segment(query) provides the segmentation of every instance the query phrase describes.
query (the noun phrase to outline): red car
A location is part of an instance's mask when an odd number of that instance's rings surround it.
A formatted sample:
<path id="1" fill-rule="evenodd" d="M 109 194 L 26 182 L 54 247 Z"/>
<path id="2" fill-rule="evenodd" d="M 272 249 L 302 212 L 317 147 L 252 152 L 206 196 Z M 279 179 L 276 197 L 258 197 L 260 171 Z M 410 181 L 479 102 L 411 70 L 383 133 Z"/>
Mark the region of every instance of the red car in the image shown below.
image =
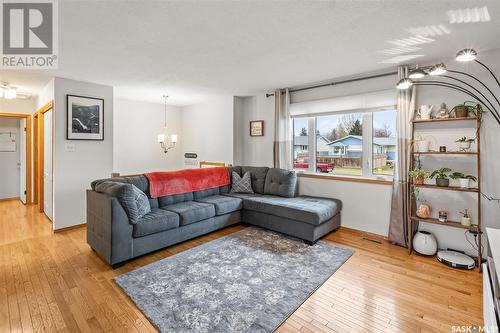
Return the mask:
<path id="1" fill-rule="evenodd" d="M 316 172 L 320 172 L 327 173 L 333 170 L 335 166 L 334 164 L 322 163 L 316 163 Z M 294 164 L 294 168 L 297 169 L 309 169 L 309 163 L 307 159 L 303 160 L 297 160 Z"/>

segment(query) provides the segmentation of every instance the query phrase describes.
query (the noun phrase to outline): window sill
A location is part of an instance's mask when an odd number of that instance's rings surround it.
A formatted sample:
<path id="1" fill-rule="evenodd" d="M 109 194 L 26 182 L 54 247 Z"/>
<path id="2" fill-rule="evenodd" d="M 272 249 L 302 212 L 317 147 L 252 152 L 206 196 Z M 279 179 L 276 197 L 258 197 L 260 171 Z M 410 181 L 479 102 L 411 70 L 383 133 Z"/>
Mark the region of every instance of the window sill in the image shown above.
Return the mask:
<path id="1" fill-rule="evenodd" d="M 308 173 L 297 173 L 297 176 L 300 177 L 306 178 L 323 179 L 341 181 L 353 182 L 364 183 L 374 184 L 387 185 L 392 185 L 393 183 L 392 179 L 382 179 L 372 178 L 360 177 L 346 176 L 326 174 Z"/>

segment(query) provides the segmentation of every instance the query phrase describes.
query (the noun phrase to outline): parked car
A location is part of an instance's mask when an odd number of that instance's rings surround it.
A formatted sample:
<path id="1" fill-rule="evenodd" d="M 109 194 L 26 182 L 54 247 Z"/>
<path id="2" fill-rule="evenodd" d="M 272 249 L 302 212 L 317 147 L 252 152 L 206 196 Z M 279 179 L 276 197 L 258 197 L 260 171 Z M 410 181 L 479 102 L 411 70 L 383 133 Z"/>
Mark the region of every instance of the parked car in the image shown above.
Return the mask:
<path id="1" fill-rule="evenodd" d="M 323 163 L 316 163 L 316 172 L 318 172 L 327 173 L 331 171 L 335 168 L 335 164 Z M 300 160 L 299 158 L 294 164 L 294 168 L 297 169 L 309 169 L 309 164 L 308 159 L 304 159 Z"/>

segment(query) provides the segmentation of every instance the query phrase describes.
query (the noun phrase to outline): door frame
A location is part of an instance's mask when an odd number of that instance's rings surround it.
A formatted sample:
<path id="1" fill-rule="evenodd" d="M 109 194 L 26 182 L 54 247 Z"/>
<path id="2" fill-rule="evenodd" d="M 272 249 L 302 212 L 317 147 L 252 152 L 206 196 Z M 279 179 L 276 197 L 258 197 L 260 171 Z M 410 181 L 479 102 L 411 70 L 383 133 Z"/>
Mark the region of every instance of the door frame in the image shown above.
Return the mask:
<path id="1" fill-rule="evenodd" d="M 34 175 L 35 182 L 35 202 L 39 204 L 39 211 L 44 213 L 44 190 L 43 177 L 44 155 L 44 114 L 50 110 L 53 110 L 53 101 L 50 101 L 36 111 L 33 115 L 34 122 L 36 122 L 35 129 L 36 134 L 35 141 L 36 139 L 35 148 L 35 169 Z M 53 147 L 55 142 L 52 142 Z M 53 154 L 52 157 L 53 160 Z"/>
<path id="2" fill-rule="evenodd" d="M 0 117 L 22 118 L 26 119 L 26 205 L 32 204 L 33 201 L 32 196 L 32 153 L 31 155 L 32 147 L 32 125 L 31 114 L 8 113 L 0 112 Z"/>

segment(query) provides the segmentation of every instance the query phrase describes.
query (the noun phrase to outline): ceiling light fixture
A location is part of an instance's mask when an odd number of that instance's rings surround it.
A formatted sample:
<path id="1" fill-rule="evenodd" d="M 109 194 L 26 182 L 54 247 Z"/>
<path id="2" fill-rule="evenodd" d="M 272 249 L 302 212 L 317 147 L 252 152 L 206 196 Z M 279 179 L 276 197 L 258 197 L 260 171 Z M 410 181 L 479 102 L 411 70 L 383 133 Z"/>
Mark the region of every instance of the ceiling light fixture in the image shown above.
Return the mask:
<path id="1" fill-rule="evenodd" d="M 430 68 L 429 75 L 436 76 L 445 74 L 447 71 L 447 69 L 443 62 L 435 65 Z"/>
<path id="2" fill-rule="evenodd" d="M 5 89 L 4 90 L 4 98 L 7 99 L 15 99 L 17 96 L 17 92 L 16 88 L 12 87 L 10 87 Z"/>
<path id="3" fill-rule="evenodd" d="M 475 60 L 477 56 L 477 52 L 474 49 L 468 48 L 461 50 L 456 54 L 456 60 L 460 62 L 467 62 Z"/>
<path id="4" fill-rule="evenodd" d="M 9 85 L 8 83 L 2 82 L 0 85 L 0 97 L 2 97 L 6 99 L 15 99 L 17 96 L 17 90 L 16 88 Z"/>
<path id="5" fill-rule="evenodd" d="M 165 154 L 171 149 L 175 147 L 178 138 L 176 134 L 171 134 L 173 135 L 168 134 L 167 127 L 167 101 L 168 95 L 163 95 L 164 101 L 165 99 L 164 112 L 164 126 L 160 131 L 160 132 L 157 137 L 157 140 L 163 150 Z"/>

